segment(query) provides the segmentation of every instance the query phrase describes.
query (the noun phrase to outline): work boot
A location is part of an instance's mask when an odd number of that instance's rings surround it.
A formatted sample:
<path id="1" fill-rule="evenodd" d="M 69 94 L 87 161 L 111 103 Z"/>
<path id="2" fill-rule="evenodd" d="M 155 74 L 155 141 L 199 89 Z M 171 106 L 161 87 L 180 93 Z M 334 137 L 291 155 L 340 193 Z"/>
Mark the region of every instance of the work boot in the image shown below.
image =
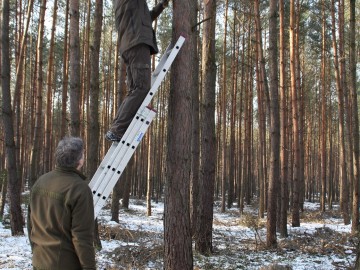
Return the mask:
<path id="1" fill-rule="evenodd" d="M 123 135 L 117 135 L 110 131 L 108 131 L 105 136 L 105 138 L 109 141 L 117 142 L 121 141 L 121 139 Z"/>

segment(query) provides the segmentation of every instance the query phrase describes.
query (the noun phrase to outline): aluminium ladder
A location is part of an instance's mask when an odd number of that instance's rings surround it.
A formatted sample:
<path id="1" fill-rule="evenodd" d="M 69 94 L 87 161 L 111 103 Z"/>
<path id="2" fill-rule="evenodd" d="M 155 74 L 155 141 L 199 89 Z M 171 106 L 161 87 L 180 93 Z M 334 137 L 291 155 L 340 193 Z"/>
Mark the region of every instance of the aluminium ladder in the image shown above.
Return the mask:
<path id="1" fill-rule="evenodd" d="M 169 45 L 156 68 L 152 74 L 151 81 L 151 87 L 147 95 L 138 110 L 134 118 L 127 129 L 120 142 L 113 142 L 107 153 L 101 163 L 91 180 L 89 185 L 93 194 L 95 219 L 106 202 L 106 201 L 118 180 L 147 130 L 156 113 L 153 109 L 148 106 L 151 100 L 157 91 L 160 85 L 185 40 L 181 35 L 172 49 Z"/>

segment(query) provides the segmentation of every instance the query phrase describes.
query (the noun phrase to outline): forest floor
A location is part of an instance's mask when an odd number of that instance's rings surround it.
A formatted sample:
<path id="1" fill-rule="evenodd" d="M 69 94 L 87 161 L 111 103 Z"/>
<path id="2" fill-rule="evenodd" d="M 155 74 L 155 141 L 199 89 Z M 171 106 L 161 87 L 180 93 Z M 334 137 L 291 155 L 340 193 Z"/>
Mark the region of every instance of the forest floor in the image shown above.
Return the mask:
<path id="1" fill-rule="evenodd" d="M 225 213 L 220 213 L 220 206 L 217 201 L 214 208 L 213 239 L 214 253 L 208 256 L 204 256 L 194 252 L 194 270 L 231 269 L 292 269 L 296 270 L 309 269 L 325 270 L 336 269 L 352 269 L 355 262 L 356 246 L 358 239 L 350 234 L 351 225 L 343 225 L 340 213 L 337 207 L 325 213 L 320 213 L 318 203 L 305 203 L 305 209 L 301 216 L 301 226 L 296 228 L 288 226 L 289 238 L 278 238 L 278 248 L 269 250 L 265 248 L 266 234 L 266 219 L 257 219 L 256 206 L 247 206 L 241 217 L 237 208 L 228 209 Z M 146 216 L 146 204 L 144 200 L 131 199 L 129 209 L 120 209 L 120 223 L 110 221 L 109 208 L 104 208 L 99 217 L 99 229 L 102 247 L 96 254 L 98 269 L 104 270 L 143 269 L 163 269 L 163 202 L 152 203 L 152 216 Z M 7 217 L 0 225 L 0 269 L 19 269 L 24 270 L 31 269 L 31 252 L 26 231 L 24 236 L 12 237 L 10 231 Z"/>

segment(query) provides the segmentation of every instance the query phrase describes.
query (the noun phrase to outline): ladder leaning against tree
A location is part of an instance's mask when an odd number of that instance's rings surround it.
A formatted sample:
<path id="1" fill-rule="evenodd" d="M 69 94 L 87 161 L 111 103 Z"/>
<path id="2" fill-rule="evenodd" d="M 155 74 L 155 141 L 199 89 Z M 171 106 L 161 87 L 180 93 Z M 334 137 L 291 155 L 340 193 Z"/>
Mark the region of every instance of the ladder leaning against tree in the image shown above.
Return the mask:
<path id="1" fill-rule="evenodd" d="M 107 153 L 101 163 L 91 180 L 89 184 L 93 195 L 95 218 L 97 216 L 104 205 L 111 192 L 116 184 L 139 144 L 156 114 L 156 111 L 149 107 L 150 102 L 158 90 L 161 83 L 182 46 L 185 40 L 181 35 L 172 49 L 169 45 L 153 73 L 152 72 L 151 87 L 147 95 L 138 110 L 134 118 L 122 138 L 120 142 L 113 142 Z"/>

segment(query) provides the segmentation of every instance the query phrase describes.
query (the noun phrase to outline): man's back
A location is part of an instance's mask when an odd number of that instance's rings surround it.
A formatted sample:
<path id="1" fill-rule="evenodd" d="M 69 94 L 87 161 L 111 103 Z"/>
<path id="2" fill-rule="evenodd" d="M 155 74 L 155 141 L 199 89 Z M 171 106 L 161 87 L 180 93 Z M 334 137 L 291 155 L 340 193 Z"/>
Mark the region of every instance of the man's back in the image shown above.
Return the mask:
<path id="1" fill-rule="evenodd" d="M 121 55 L 127 50 L 137 45 L 142 44 L 147 44 L 150 48 L 151 54 L 157 53 L 158 51 L 155 38 L 152 27 L 152 21 L 149 9 L 145 0 L 134 0 L 130 1 L 126 0 L 114 0 L 115 21 L 115 25 L 118 31 L 120 39 L 120 53 Z"/>
<path id="2" fill-rule="evenodd" d="M 56 169 L 42 176 L 37 180 L 32 189 L 30 204 L 30 211 L 31 230 L 30 237 L 33 247 L 33 265 L 41 269 L 81 269 L 87 266 L 87 269 L 95 269 L 95 260 L 93 244 L 94 215 L 93 210 L 92 195 L 83 175 L 75 169 L 67 168 L 56 168 Z"/>

